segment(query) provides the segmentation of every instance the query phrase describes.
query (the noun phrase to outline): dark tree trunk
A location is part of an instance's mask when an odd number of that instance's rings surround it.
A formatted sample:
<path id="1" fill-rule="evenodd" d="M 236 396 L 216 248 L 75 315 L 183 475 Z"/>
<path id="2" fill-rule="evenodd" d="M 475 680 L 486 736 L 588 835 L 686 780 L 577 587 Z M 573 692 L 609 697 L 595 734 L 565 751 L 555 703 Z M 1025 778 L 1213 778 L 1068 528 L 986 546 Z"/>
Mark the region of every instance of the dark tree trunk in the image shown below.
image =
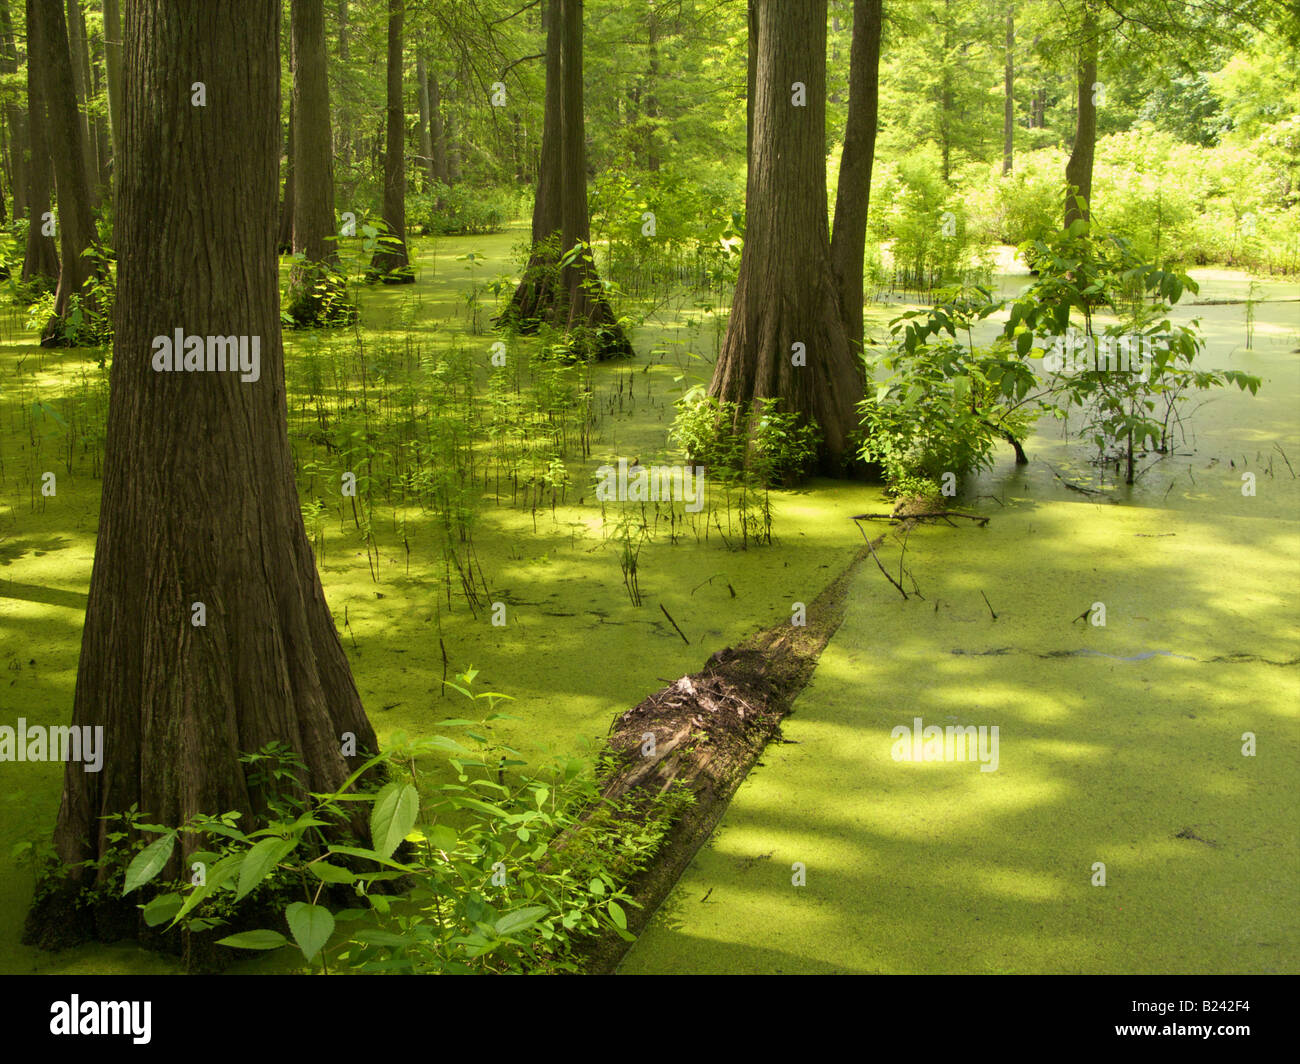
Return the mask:
<path id="1" fill-rule="evenodd" d="M 332 297 L 335 284 L 328 274 L 339 262 L 336 240 L 333 162 L 323 0 L 292 0 L 291 15 L 293 86 L 292 109 L 295 120 L 292 211 L 292 253 L 304 255 L 306 262 L 291 269 L 289 292 L 289 312 L 298 324 L 342 324 L 350 316 L 327 314 L 336 306 Z"/>
<path id="2" fill-rule="evenodd" d="M 562 302 L 557 308 L 556 323 L 565 325 L 566 333 L 580 327 L 593 329 L 592 347 L 587 353 L 598 358 L 631 356 L 632 350 L 603 293 L 590 249 L 575 255 L 570 254 L 577 244 L 590 242 L 583 90 L 583 0 L 562 0 L 563 22 L 562 59 L 563 72 L 561 144 L 562 197 L 561 206 L 561 250 L 570 263 L 562 268 L 560 280 Z"/>
<path id="3" fill-rule="evenodd" d="M 45 230 L 46 214 L 52 212 L 52 169 L 50 157 L 48 126 L 44 87 L 45 76 L 40 63 L 32 60 L 36 53 L 30 18 L 31 0 L 27 0 L 29 11 L 27 79 L 28 95 L 28 141 L 30 152 L 26 160 L 27 196 L 29 223 L 22 274 L 23 282 L 44 282 L 54 287 L 60 272 L 55 233 L 47 234 Z"/>
<path id="4" fill-rule="evenodd" d="M 870 191 L 877 127 L 879 84 L 878 78 L 882 21 L 882 0 L 855 0 L 849 86 L 849 107 L 839 174 L 831 247 L 831 261 L 838 284 L 845 325 L 850 340 L 860 348 L 864 340 L 863 311 L 863 270 Z"/>
<path id="5" fill-rule="evenodd" d="M 563 65 L 561 0 L 545 0 L 542 15 L 546 35 L 545 84 L 541 153 L 531 226 L 531 252 L 523 277 L 513 296 L 511 307 L 506 315 L 516 322 L 521 332 L 532 333 L 549 314 L 556 300 L 555 272 L 558 264 L 559 241 L 562 227 L 561 201 L 562 195 L 562 77 Z"/>
<path id="6" fill-rule="evenodd" d="M 388 0 L 387 63 L 387 122 L 385 139 L 383 219 L 388 231 L 380 237 L 379 246 L 371 262 L 371 272 L 385 283 L 413 283 L 414 275 L 410 268 L 406 241 L 405 218 L 405 128 L 402 89 L 403 35 L 404 0 Z"/>
<path id="7" fill-rule="evenodd" d="M 112 187 L 112 163 L 110 123 L 102 114 L 96 114 L 92 120 L 97 168 L 97 183 L 96 188 L 99 198 Z M 97 32 L 94 36 L 88 37 L 91 64 L 90 71 L 93 94 L 97 97 L 106 89 L 106 62 L 104 41 L 101 33 Z"/>
<path id="8" fill-rule="evenodd" d="M 1084 0 L 1082 28 L 1078 49 L 1077 88 L 1078 95 L 1076 129 L 1072 150 L 1065 171 L 1066 195 L 1064 221 L 1066 229 L 1077 219 L 1087 221 L 1090 216 L 1093 164 L 1096 139 L 1096 110 L 1093 97 L 1093 87 L 1097 80 L 1098 43 L 1093 14 L 1088 0 Z"/>
<path id="9" fill-rule="evenodd" d="M 323 792 L 341 787 L 351 769 L 339 746 L 345 733 L 355 734 L 358 758 L 377 748 L 320 584 L 300 512 L 289 445 L 275 245 L 280 106 L 279 1 L 128 0 L 120 196 L 119 298 L 99 527 L 73 706 L 73 725 L 103 726 L 107 758 L 97 774 L 69 761 L 54 840 L 58 858 L 67 865 L 105 856 L 111 824 L 102 818 L 136 806 L 151 822 L 176 825 L 199 813 L 259 812 L 261 801 L 238 757 L 276 740 L 290 746 L 307 766 L 302 788 Z M 247 384 L 232 372 L 158 372 L 152 369 L 154 337 L 185 334 L 260 337 L 260 378 Z M 65 895 L 54 892 L 38 903 L 28 920 L 28 941 L 56 938 L 75 922 Z M 188 86 L 197 79 L 207 85 L 208 107 L 191 107 Z M 206 604 L 206 627 L 192 627 L 192 602 Z M 106 878 L 107 867 L 73 870 L 74 879 Z M 201 840 L 189 835 L 183 849 L 186 858 Z M 176 855 L 165 875 L 188 868 Z M 104 933 L 81 921 L 81 934 Z"/>
<path id="10" fill-rule="evenodd" d="M 122 39 L 119 0 L 103 0 L 103 10 L 105 41 L 105 55 L 109 100 L 109 111 L 113 158 L 116 165 L 122 118 Z"/>
<path id="11" fill-rule="evenodd" d="M 16 219 L 27 215 L 27 181 L 25 161 L 26 143 L 27 139 L 23 109 L 16 103 L 8 103 L 5 107 L 5 116 L 8 127 L 9 169 L 13 198 L 13 216 Z M 16 74 L 19 68 L 18 57 L 8 0 L 0 0 L 0 72 L 7 74 Z"/>
<path id="12" fill-rule="evenodd" d="M 750 169 L 746 198 L 746 238 L 728 329 L 709 390 L 711 395 L 749 408 L 754 400 L 767 400 L 820 426 L 823 442 L 820 468 L 828 474 L 842 473 L 850 435 L 857 425 L 856 403 L 863 393 L 862 368 L 845 328 L 830 257 L 825 174 L 825 78 L 826 0 L 790 4 L 782 0 L 758 0 L 758 34 L 749 47 L 758 49 Z M 792 84 L 805 84 L 805 107 L 792 106 Z M 795 364 L 802 350 L 804 365 Z"/>
<path id="13" fill-rule="evenodd" d="M 42 345 L 59 345 L 60 321 L 68 311 L 70 296 L 81 294 L 92 273 L 92 262 L 82 254 L 96 239 L 82 147 L 83 124 L 77 111 L 70 50 L 62 7 L 57 3 L 28 0 L 29 65 L 40 66 L 49 138 L 49 149 L 53 162 L 59 204 L 57 233 L 60 241 L 61 264 L 54 315 L 43 331 Z"/>
<path id="14" fill-rule="evenodd" d="M 1013 168 L 1014 136 L 1014 9 L 1009 8 L 1006 19 L 1005 67 L 1004 74 L 1004 119 L 1003 174 L 1010 174 Z"/>
<path id="15" fill-rule="evenodd" d="M 294 178 L 295 158 L 295 116 L 291 97 L 285 144 L 286 163 L 277 232 L 277 250 L 279 254 L 291 254 L 293 245 L 293 227 L 295 184 Z"/>
<path id="16" fill-rule="evenodd" d="M 92 204 L 96 202 L 99 177 L 99 170 L 96 157 L 95 135 L 90 115 L 90 64 L 83 16 L 79 0 L 67 0 L 66 9 L 67 18 L 65 31 L 71 62 L 72 81 L 82 134 L 81 146 L 86 186 L 90 194 Z"/>
<path id="17" fill-rule="evenodd" d="M 747 166 L 747 184 L 752 177 L 754 113 L 757 89 L 758 39 L 759 0 L 748 0 L 747 11 L 747 29 L 748 33 L 747 54 L 747 90 L 746 101 L 747 123 L 746 160 Z"/>

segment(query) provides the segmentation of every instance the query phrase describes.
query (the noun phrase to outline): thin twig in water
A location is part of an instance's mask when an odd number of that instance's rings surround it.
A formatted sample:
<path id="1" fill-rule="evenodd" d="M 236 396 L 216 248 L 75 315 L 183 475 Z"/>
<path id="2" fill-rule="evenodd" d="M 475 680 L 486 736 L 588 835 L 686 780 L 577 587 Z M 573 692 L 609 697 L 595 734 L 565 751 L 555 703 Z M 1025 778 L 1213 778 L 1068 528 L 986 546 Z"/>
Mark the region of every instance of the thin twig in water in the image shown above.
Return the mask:
<path id="1" fill-rule="evenodd" d="M 876 554 L 873 543 L 866 535 L 865 531 L 859 523 L 854 522 L 863 535 L 868 549 L 880 570 L 886 577 L 893 586 L 895 586 L 905 600 L 907 600 L 908 596 L 904 588 L 897 582 L 893 578 L 885 568 Z"/>
<path id="2" fill-rule="evenodd" d="M 980 593 L 986 604 L 994 621 L 998 620 L 998 615 L 994 611 L 987 597 L 981 589 Z"/>
<path id="3" fill-rule="evenodd" d="M 668 612 L 661 602 L 660 605 L 660 609 L 686 644 L 690 646 L 690 642 L 675 621 Z"/>

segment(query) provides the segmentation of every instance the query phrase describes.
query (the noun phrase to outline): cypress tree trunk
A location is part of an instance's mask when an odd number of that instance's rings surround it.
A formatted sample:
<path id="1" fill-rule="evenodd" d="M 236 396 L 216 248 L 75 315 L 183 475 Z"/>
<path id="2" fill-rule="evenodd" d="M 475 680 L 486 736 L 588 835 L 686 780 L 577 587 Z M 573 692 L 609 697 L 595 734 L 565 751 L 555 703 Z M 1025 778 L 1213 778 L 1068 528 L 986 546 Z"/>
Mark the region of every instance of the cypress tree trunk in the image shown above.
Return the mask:
<path id="1" fill-rule="evenodd" d="M 122 39 L 119 0 L 103 0 L 103 11 L 105 42 L 105 58 L 108 87 L 112 150 L 115 163 L 118 157 L 122 112 L 122 83 L 121 79 L 122 57 Z"/>
<path id="2" fill-rule="evenodd" d="M 559 0 L 544 0 L 542 19 L 546 34 L 545 91 L 541 153 L 531 226 L 531 248 L 529 260 L 505 317 L 513 320 L 520 332 L 528 334 L 536 332 L 542 320 L 547 319 L 556 299 L 556 275 L 562 220 L 561 210 L 562 180 L 562 13 Z"/>
<path id="3" fill-rule="evenodd" d="M 541 157 L 532 225 L 533 247 L 524 275 L 503 318 L 514 321 L 521 332 L 534 333 L 543 319 L 570 333 L 581 331 L 575 343 L 575 355 L 598 359 L 631 355 L 631 347 L 602 292 L 590 250 L 569 254 L 578 244 L 590 241 L 582 80 L 583 0 L 547 0 L 543 17 L 547 31 L 546 90 Z"/>
<path id="4" fill-rule="evenodd" d="M 1078 99 L 1075 137 L 1065 173 L 1066 195 L 1064 222 L 1066 229 L 1077 219 L 1087 221 L 1090 217 L 1093 165 L 1096 137 L 1096 111 L 1093 95 L 1093 87 L 1097 80 L 1098 43 L 1094 19 L 1088 0 L 1084 0 L 1081 36 L 1079 43 L 1077 74 L 1077 91 Z M 1080 198 L 1083 202 L 1082 208 L 1078 202 Z"/>
<path id="5" fill-rule="evenodd" d="M 49 149 L 44 86 L 44 73 L 39 62 L 34 62 L 35 49 L 30 17 L 31 0 L 27 0 L 29 9 L 27 80 L 28 96 L 28 138 L 30 153 L 26 160 L 27 194 L 26 198 L 29 210 L 29 223 L 22 274 L 22 282 L 44 282 L 52 289 L 57 283 L 60 270 L 54 231 L 46 233 L 46 214 L 52 212 L 52 169 Z"/>
<path id="6" fill-rule="evenodd" d="M 850 341 L 861 348 L 864 338 L 863 314 L 864 260 L 871 180 L 878 120 L 878 77 L 882 20 L 882 0 L 855 0 L 849 83 L 849 107 L 839 173 L 831 248 L 831 260 L 838 284 L 844 320 Z"/>
<path id="7" fill-rule="evenodd" d="M 26 142 L 27 138 L 23 110 L 17 103 L 8 103 L 5 107 L 5 115 L 8 127 L 9 168 L 13 197 L 13 215 L 15 219 L 25 216 L 27 212 L 27 180 L 25 162 Z M 9 0 L 0 0 L 0 72 L 13 75 L 19 71 L 18 54 L 14 37 Z"/>
<path id="8" fill-rule="evenodd" d="M 275 246 L 280 77 L 278 0 L 218 4 L 205 0 L 133 0 L 127 4 L 120 198 L 119 293 L 99 528 L 72 713 L 73 725 L 103 727 L 106 758 L 99 773 L 68 762 L 54 842 L 58 858 L 69 866 L 105 854 L 110 824 L 101 818 L 137 805 L 150 822 L 176 825 L 198 813 L 259 812 L 260 800 L 238 756 L 278 740 L 293 748 L 307 765 L 303 789 L 335 790 L 350 772 L 339 745 L 348 731 L 356 736 L 357 757 L 377 747 L 326 603 L 301 517 L 289 446 Z M 175 330 L 199 336 L 260 338 L 260 376 L 245 384 L 238 372 L 155 372 L 154 337 L 172 337 Z M 109 932 L 72 907 L 68 891 L 45 895 L 28 918 L 28 940 L 46 942 Z M 200 840 L 190 835 L 163 875 L 175 876 Z M 196 79 L 207 85 L 207 107 L 191 107 L 189 86 Z M 206 627 L 192 624 L 194 602 L 206 604 Z"/>
<path id="9" fill-rule="evenodd" d="M 91 121 L 95 147 L 95 156 L 97 165 L 96 184 L 93 191 L 99 201 L 104 193 L 112 188 L 112 159 L 110 129 L 109 121 L 101 114 L 95 114 Z M 89 43 L 91 88 L 95 97 L 106 92 L 106 62 L 104 42 L 101 32 L 87 37 Z"/>
<path id="10" fill-rule="evenodd" d="M 389 231 L 380 237 L 379 246 L 371 261 L 371 275 L 387 283 L 414 283 L 414 275 L 410 268 L 406 242 L 405 219 L 405 185 L 404 116 L 402 92 L 403 32 L 404 0 L 388 0 L 387 113 L 384 158 L 384 185 L 383 218 Z"/>
<path id="11" fill-rule="evenodd" d="M 96 239 L 83 152 L 83 124 L 77 110 L 70 49 L 62 7 L 57 3 L 28 0 L 29 65 L 40 66 L 51 154 L 58 194 L 58 236 L 60 241 L 61 265 L 53 317 L 43 330 L 41 344 L 48 346 L 60 346 L 60 320 L 67 314 L 72 294 L 86 295 L 83 290 L 92 273 L 92 262 L 82 254 Z"/>
<path id="12" fill-rule="evenodd" d="M 79 0 L 66 0 L 66 41 L 71 60 L 71 74 L 82 135 L 81 148 L 86 186 L 90 194 L 92 203 L 96 202 L 99 170 L 96 155 L 95 136 L 89 112 L 90 86 L 90 64 L 83 16 Z"/>
<path id="13" fill-rule="evenodd" d="M 746 238 L 728 329 L 709 389 L 712 396 L 750 408 L 755 400 L 773 400 L 786 411 L 817 421 L 822 434 L 821 470 L 830 475 L 842 473 L 850 434 L 857 426 L 856 403 L 863 393 L 862 369 L 845 328 L 830 257 L 825 176 L 825 80 L 826 0 L 788 3 L 783 0 L 758 0 L 758 33 L 749 46 L 757 49 L 751 159 L 746 201 Z M 803 84 L 804 106 L 794 106 L 793 84 Z"/>
<path id="14" fill-rule="evenodd" d="M 583 92 L 583 0 L 562 0 L 563 24 L 562 51 L 561 200 L 561 252 L 570 261 L 562 270 L 560 281 L 562 303 L 557 308 L 556 321 L 570 331 L 580 327 L 592 329 L 590 346 L 582 352 L 598 358 L 631 356 L 631 347 L 603 294 L 590 250 L 574 255 L 570 254 L 577 244 L 590 242 Z"/>
<path id="15" fill-rule="evenodd" d="M 291 14 L 292 32 L 293 112 L 295 118 L 292 211 L 292 253 L 305 255 L 306 262 L 291 269 L 289 289 L 289 312 L 298 324 L 343 324 L 352 319 L 336 302 L 337 287 L 328 274 L 339 262 L 335 234 L 335 211 L 332 151 L 323 0 L 292 0 Z"/>

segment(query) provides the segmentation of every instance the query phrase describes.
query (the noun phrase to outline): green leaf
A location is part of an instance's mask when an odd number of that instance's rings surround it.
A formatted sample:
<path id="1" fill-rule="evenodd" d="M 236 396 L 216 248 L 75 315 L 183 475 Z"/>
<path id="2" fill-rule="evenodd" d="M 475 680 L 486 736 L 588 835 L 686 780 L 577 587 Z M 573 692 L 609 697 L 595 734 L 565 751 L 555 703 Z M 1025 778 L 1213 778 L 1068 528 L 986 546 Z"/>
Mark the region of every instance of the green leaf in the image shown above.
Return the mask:
<path id="1" fill-rule="evenodd" d="M 321 950 L 335 929 L 335 920 L 333 914 L 325 907 L 302 902 L 295 902 L 286 908 L 285 915 L 294 938 L 305 958 L 310 962 Z"/>
<path id="2" fill-rule="evenodd" d="M 397 847 L 414 826 L 418 812 L 418 793 L 412 784 L 395 781 L 381 789 L 371 814 L 370 824 L 372 844 L 376 852 L 385 857 L 390 857 Z"/>
<path id="3" fill-rule="evenodd" d="M 352 937 L 363 944 L 401 948 L 410 945 L 408 941 L 400 936 L 384 930 L 375 928 L 364 928 L 355 932 Z"/>
<path id="4" fill-rule="evenodd" d="M 308 865 L 309 870 L 321 881 L 327 883 L 337 883 L 350 884 L 355 882 L 356 876 L 346 869 L 321 861 L 314 861 Z"/>
<path id="5" fill-rule="evenodd" d="M 156 897 L 143 907 L 143 917 L 148 926 L 153 927 L 172 919 L 183 903 L 183 899 L 179 893 L 169 893 Z"/>
<path id="6" fill-rule="evenodd" d="M 153 879 L 165 867 L 173 852 L 177 833 L 173 831 L 156 840 L 141 851 L 132 861 L 127 869 L 122 895 L 127 894 Z"/>
<path id="7" fill-rule="evenodd" d="M 428 830 L 426 837 L 431 846 L 438 850 L 450 851 L 455 848 L 458 842 L 458 835 L 452 828 L 444 824 L 438 824 Z"/>
<path id="8" fill-rule="evenodd" d="M 510 912 L 498 919 L 494 925 L 494 930 L 497 935 L 504 937 L 533 926 L 550 910 L 544 906 L 532 906 Z"/>
<path id="9" fill-rule="evenodd" d="M 204 884 L 191 892 L 180 909 L 172 919 L 173 925 L 180 920 L 202 900 L 223 884 L 240 868 L 247 853 L 231 854 L 217 862 L 207 873 Z"/>
<path id="10" fill-rule="evenodd" d="M 393 868 L 403 872 L 414 873 L 416 869 L 399 863 L 368 849 L 338 845 L 330 845 L 328 848 L 329 852 L 364 858 Z"/>
<path id="11" fill-rule="evenodd" d="M 627 930 L 627 919 L 626 914 L 622 907 L 615 901 L 611 899 L 607 904 L 607 908 L 611 917 L 616 925 L 621 929 Z"/>
<path id="12" fill-rule="evenodd" d="M 254 845 L 245 856 L 241 867 L 235 899 L 237 901 L 245 896 L 266 878 L 280 861 L 296 847 L 296 840 L 275 837 L 263 839 Z"/>
<path id="13" fill-rule="evenodd" d="M 288 944 L 288 939 L 277 931 L 265 929 L 241 933 L 218 940 L 217 944 L 234 948 L 260 950 L 270 950 Z"/>
<path id="14" fill-rule="evenodd" d="M 592 894 L 599 896 L 603 896 L 607 890 L 605 884 L 600 878 L 592 878 L 589 883 L 589 889 Z"/>

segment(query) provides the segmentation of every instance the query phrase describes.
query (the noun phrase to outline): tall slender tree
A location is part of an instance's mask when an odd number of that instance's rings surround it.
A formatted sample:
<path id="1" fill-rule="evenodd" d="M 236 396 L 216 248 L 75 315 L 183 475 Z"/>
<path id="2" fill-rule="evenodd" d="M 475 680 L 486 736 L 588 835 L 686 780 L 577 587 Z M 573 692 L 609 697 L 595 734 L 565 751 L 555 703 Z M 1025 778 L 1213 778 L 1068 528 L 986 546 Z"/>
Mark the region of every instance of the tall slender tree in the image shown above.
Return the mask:
<path id="1" fill-rule="evenodd" d="M 58 199 L 58 231 L 61 260 L 54 314 L 43 330 L 41 344 L 55 346 L 66 342 L 62 325 L 74 294 L 89 299 L 84 289 L 93 272 L 93 263 L 84 253 L 96 239 L 83 147 L 83 126 L 75 98 L 71 54 L 62 4 L 28 0 L 29 65 L 38 66 L 48 128 L 48 146 L 53 163 Z"/>
<path id="2" fill-rule="evenodd" d="M 1096 140 L 1096 99 L 1094 95 L 1098 68 L 1098 35 L 1092 0 L 1082 0 L 1082 20 L 1077 43 L 1076 83 L 1077 90 L 1076 129 L 1065 173 L 1066 193 L 1064 223 L 1067 228 L 1076 220 L 1088 221 L 1090 214 L 1093 168 Z"/>
<path id="3" fill-rule="evenodd" d="M 581 354 L 600 359 L 630 355 L 632 348 L 603 291 L 591 252 L 583 94 L 583 0 L 547 0 L 543 15 L 547 35 L 546 88 L 541 155 L 532 226 L 533 247 L 524 276 L 503 319 L 514 321 L 522 332 L 533 332 L 545 320 L 570 333 L 581 333 Z"/>
<path id="4" fill-rule="evenodd" d="M 298 324 L 339 324 L 351 319 L 349 314 L 339 312 L 332 272 L 339 260 L 336 242 L 333 163 L 324 14 L 324 0 L 292 0 L 291 14 L 294 134 L 293 152 L 292 251 L 304 257 L 291 268 L 288 304 L 289 313 Z"/>
<path id="5" fill-rule="evenodd" d="M 28 921 L 28 941 L 50 944 L 116 932 L 77 905 L 78 887 L 109 876 L 109 867 L 82 864 L 105 855 L 112 826 L 104 817 L 138 807 L 151 822 L 177 825 L 198 813 L 260 812 L 266 800 L 238 758 L 275 740 L 292 748 L 306 765 L 301 790 L 334 790 L 351 772 L 340 743 L 352 732 L 359 757 L 377 748 L 324 596 L 301 514 L 289 443 L 275 243 L 280 106 L 279 0 L 127 0 L 120 200 L 119 287 L 99 525 L 72 712 L 72 725 L 102 727 L 106 759 L 99 773 L 69 761 L 53 842 L 72 878 L 40 895 Z M 159 337 L 170 340 L 178 330 L 207 344 L 234 337 L 241 351 L 261 350 L 256 373 L 158 371 Z M 177 875 L 200 840 L 186 836 L 166 874 Z M 207 106 L 192 106 L 190 85 L 205 84 Z M 133 928 L 138 916 L 128 898 L 124 910 Z"/>
<path id="6" fill-rule="evenodd" d="M 26 215 L 26 175 L 25 170 L 26 134 L 26 121 L 21 107 L 16 101 L 5 104 L 5 116 L 8 128 L 9 172 L 13 198 L 13 217 L 18 218 Z M 0 0 L 0 72 L 14 76 L 19 71 L 19 56 L 14 35 L 9 0 Z"/>
<path id="7" fill-rule="evenodd" d="M 881 0 L 855 0 L 849 83 L 849 107 L 838 179 L 836 205 L 831 242 L 831 260 L 838 284 L 844 319 L 850 340 L 860 348 L 864 341 L 863 305 L 864 261 L 871 182 L 878 121 L 879 69 L 883 13 Z"/>
<path id="8" fill-rule="evenodd" d="M 26 159 L 27 199 L 29 222 L 22 275 L 23 283 L 42 282 L 52 287 L 57 285 L 60 269 L 56 239 L 57 228 L 53 213 L 52 190 L 52 172 L 44 87 L 45 76 L 40 64 L 32 61 L 34 40 L 29 11 L 28 50 L 29 54 L 26 69 L 28 100 L 27 132 L 29 152 Z"/>
<path id="9" fill-rule="evenodd" d="M 415 278 L 410 266 L 406 241 L 405 208 L 405 119 L 402 86 L 404 0 L 388 0 L 387 49 L 386 131 L 385 135 L 383 217 L 386 229 L 371 262 L 371 275 L 387 283 L 411 283 Z"/>
<path id="10" fill-rule="evenodd" d="M 711 396 L 739 404 L 742 410 L 773 404 L 819 426 L 822 438 L 820 469 L 827 474 L 841 473 L 863 386 L 861 363 L 848 336 L 830 255 L 825 166 L 825 98 L 826 0 L 756 0 L 757 35 L 748 44 L 756 53 L 745 243 L 728 328 L 709 389 Z"/>

